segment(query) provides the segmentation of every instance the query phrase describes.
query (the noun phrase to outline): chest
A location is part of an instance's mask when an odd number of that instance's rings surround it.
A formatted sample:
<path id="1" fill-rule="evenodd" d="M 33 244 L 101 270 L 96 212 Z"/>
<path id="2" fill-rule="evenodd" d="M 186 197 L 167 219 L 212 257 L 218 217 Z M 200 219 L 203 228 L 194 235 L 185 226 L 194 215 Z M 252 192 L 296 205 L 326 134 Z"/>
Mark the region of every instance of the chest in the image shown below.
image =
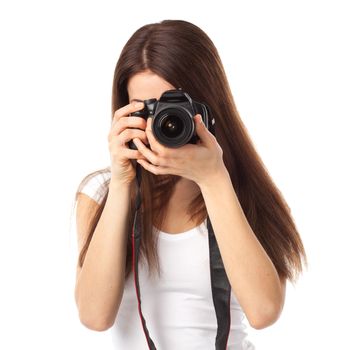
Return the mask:
<path id="1" fill-rule="evenodd" d="M 205 228 L 202 224 L 201 227 L 191 234 L 169 236 L 161 235 L 158 240 L 157 253 L 159 258 L 160 268 L 160 276 L 156 275 L 149 275 L 147 265 L 139 264 L 140 271 L 139 278 L 143 289 L 143 293 L 152 295 L 157 294 L 158 296 L 154 302 L 159 302 L 159 297 L 165 296 L 168 297 L 176 297 L 177 292 L 183 295 L 199 297 L 207 300 L 211 300 L 211 292 L 209 258 L 208 235 Z"/>
<path id="2" fill-rule="evenodd" d="M 162 224 L 159 228 L 161 231 L 172 234 L 177 234 L 188 231 L 189 230 L 197 226 L 197 225 L 194 221 L 190 219 L 190 217 L 187 213 L 182 210 L 183 211 L 175 211 L 171 209 L 167 211 L 165 218 Z"/>
<path id="3" fill-rule="evenodd" d="M 155 226 L 162 231 L 171 234 L 176 234 L 188 231 L 197 226 L 199 224 L 194 220 L 192 219 L 190 213 L 188 213 L 188 208 L 192 200 L 197 196 L 200 191 L 197 185 L 191 182 L 190 183 L 181 181 L 176 186 L 174 191 L 171 196 L 168 202 L 166 212 L 162 223 Z M 157 209 L 163 205 L 157 197 L 154 201 L 154 205 Z M 135 185 L 134 191 L 136 195 L 136 183 Z"/>
<path id="4" fill-rule="evenodd" d="M 167 207 L 163 221 L 159 226 L 155 226 L 162 231 L 167 233 L 174 234 L 178 234 L 189 230 L 197 226 L 199 224 L 195 220 L 191 219 L 190 213 L 188 213 L 189 199 L 185 200 L 179 200 L 175 197 L 172 197 Z"/>

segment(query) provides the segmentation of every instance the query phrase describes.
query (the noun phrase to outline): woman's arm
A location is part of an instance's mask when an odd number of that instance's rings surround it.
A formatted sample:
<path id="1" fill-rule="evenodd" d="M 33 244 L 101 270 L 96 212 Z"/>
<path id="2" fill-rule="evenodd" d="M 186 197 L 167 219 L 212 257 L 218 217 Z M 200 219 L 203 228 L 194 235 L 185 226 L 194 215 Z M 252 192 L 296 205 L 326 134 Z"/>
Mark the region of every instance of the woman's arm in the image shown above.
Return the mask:
<path id="1" fill-rule="evenodd" d="M 109 328 L 113 325 L 122 297 L 124 289 L 125 270 L 127 243 L 127 221 L 129 213 L 130 189 L 129 185 L 110 182 L 108 196 L 104 207 L 88 248 L 82 268 L 77 270 L 77 277 L 75 291 L 75 297 L 81 322 L 88 328 L 98 331 L 103 331 Z M 78 201 L 77 210 L 77 224 L 78 240 L 82 245 L 86 240 L 81 238 L 86 234 L 88 220 L 92 213 L 87 210 L 88 206 L 87 202 L 93 199 L 81 197 Z"/>
<path id="2" fill-rule="evenodd" d="M 231 182 L 228 170 L 224 167 L 219 169 L 214 177 L 208 179 L 205 184 L 200 184 L 201 191 L 203 196 L 222 258 L 227 276 L 237 298 L 244 311 L 251 326 L 258 329 L 269 326 L 277 320 L 283 308 L 285 293 L 285 280 L 280 280 L 277 272 L 272 262 L 252 230 L 245 216 Z"/>

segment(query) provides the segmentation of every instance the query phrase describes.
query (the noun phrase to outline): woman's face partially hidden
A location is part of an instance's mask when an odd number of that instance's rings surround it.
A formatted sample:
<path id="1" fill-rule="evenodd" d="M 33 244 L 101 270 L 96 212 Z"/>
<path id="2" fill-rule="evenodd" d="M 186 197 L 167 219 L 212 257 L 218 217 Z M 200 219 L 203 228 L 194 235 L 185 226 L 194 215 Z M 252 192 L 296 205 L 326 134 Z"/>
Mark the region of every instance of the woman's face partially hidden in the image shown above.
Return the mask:
<path id="1" fill-rule="evenodd" d="M 129 98 L 129 103 L 131 103 L 133 99 L 137 99 L 144 100 L 154 98 L 159 99 L 162 94 L 167 90 L 176 89 L 175 87 L 165 80 L 156 74 L 149 70 L 144 71 L 144 72 L 136 74 L 130 78 L 127 85 L 127 89 Z M 158 175 L 157 178 L 158 180 L 167 179 L 172 176 L 168 175 Z M 181 183 L 190 181 L 181 177 L 177 180 Z"/>

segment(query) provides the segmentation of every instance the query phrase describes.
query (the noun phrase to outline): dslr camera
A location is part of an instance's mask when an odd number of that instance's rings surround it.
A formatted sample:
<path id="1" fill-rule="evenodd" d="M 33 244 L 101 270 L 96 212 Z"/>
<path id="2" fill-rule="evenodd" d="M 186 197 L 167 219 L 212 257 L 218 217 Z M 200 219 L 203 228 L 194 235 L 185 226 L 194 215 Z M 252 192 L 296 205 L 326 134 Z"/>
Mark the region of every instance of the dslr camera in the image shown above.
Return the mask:
<path id="1" fill-rule="evenodd" d="M 157 141 L 167 147 L 176 148 L 180 147 L 188 143 L 196 144 L 199 139 L 195 132 L 195 123 L 193 118 L 196 114 L 200 113 L 204 124 L 211 133 L 215 136 L 215 130 L 214 128 L 215 120 L 211 115 L 210 109 L 206 104 L 195 101 L 185 92 L 179 87 L 178 89 L 168 90 L 164 92 L 158 100 L 155 98 L 144 100 L 136 100 L 144 103 L 144 109 L 130 114 L 130 116 L 143 117 L 146 121 L 148 117 L 152 117 L 152 131 Z M 130 148 L 136 150 L 137 148 L 131 139 L 128 143 Z"/>

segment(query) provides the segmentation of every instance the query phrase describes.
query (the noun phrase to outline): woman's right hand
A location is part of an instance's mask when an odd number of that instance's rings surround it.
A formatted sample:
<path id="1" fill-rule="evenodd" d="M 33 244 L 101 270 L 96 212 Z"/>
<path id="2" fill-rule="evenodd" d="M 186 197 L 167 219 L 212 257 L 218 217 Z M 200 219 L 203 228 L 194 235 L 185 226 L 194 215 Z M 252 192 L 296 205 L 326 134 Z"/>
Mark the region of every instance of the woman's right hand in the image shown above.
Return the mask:
<path id="1" fill-rule="evenodd" d="M 109 148 L 111 163 L 111 181 L 115 181 L 127 184 L 131 184 L 135 177 L 136 172 L 131 162 L 131 159 L 145 159 L 143 155 L 137 150 L 129 148 L 128 142 L 137 137 L 145 144 L 149 144 L 145 131 L 147 124 L 146 120 L 141 117 L 129 116 L 132 113 L 141 110 L 144 106 L 143 102 L 133 102 L 122 107 L 115 111 L 110 131 L 108 136 Z"/>

